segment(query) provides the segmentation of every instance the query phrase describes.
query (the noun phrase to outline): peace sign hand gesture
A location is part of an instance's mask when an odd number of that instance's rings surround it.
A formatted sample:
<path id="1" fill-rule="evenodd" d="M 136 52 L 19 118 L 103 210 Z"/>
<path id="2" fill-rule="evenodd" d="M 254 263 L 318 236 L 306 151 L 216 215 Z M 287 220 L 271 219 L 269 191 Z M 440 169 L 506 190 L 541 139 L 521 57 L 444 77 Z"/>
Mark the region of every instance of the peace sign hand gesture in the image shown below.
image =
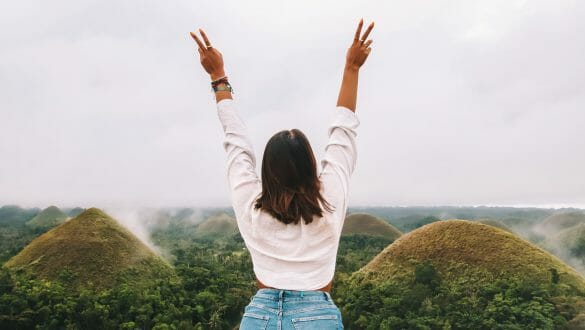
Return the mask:
<path id="1" fill-rule="evenodd" d="M 361 31 L 363 24 L 363 17 L 359 23 L 352 44 L 348 50 L 346 56 L 346 67 L 357 70 L 361 67 L 369 55 L 371 50 L 370 45 L 373 41 L 372 39 L 366 41 L 366 39 L 370 33 L 374 26 L 374 21 L 370 24 L 362 37 L 360 38 Z"/>
<path id="2" fill-rule="evenodd" d="M 201 42 L 194 32 L 190 32 L 190 34 L 197 43 L 199 47 L 198 49 L 200 56 L 200 61 L 203 67 L 208 74 L 210 74 L 212 80 L 215 80 L 225 76 L 224 66 L 222 54 L 214 47 L 211 44 L 208 38 L 203 30 L 199 29 L 205 43 L 205 45 Z"/>

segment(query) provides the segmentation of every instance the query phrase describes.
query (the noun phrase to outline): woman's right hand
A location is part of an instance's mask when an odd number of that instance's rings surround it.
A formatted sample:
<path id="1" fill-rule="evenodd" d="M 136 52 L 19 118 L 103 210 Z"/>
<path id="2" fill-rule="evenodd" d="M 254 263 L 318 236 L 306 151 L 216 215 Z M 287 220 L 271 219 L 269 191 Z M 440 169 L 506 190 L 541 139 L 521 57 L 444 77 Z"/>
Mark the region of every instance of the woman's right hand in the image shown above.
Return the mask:
<path id="1" fill-rule="evenodd" d="M 374 21 L 370 24 L 362 37 L 360 37 L 361 31 L 363 24 L 363 17 L 359 23 L 352 44 L 348 50 L 346 56 L 346 68 L 358 70 L 363 64 L 367 58 L 371 50 L 370 45 L 373 41 L 372 39 L 365 41 L 370 33 L 374 26 Z"/>

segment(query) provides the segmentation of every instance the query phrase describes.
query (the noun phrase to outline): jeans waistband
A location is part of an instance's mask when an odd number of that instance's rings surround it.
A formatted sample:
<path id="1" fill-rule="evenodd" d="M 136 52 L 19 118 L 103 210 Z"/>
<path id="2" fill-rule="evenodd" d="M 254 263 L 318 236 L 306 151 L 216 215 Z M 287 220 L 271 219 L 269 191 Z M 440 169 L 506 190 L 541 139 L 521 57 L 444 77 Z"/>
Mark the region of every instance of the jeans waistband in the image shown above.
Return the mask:
<path id="1" fill-rule="evenodd" d="M 261 298 L 278 301 L 297 300 L 306 298 L 312 300 L 321 300 L 334 302 L 329 292 L 325 291 L 315 290 L 300 291 L 296 290 L 291 290 L 268 288 L 262 288 L 257 291 L 254 297 Z"/>

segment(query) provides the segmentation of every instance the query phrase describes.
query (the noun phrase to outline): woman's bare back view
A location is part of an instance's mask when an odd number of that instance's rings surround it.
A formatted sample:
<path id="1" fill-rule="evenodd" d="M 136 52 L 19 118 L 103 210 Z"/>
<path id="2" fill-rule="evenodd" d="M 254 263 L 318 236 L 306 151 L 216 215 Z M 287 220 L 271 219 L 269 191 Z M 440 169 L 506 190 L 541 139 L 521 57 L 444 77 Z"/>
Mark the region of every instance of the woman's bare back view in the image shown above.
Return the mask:
<path id="1" fill-rule="evenodd" d="M 227 154 L 227 175 L 233 207 L 239 230 L 251 256 L 259 289 L 245 309 L 239 329 L 343 329 L 341 314 L 330 295 L 335 268 L 336 255 L 347 208 L 349 182 L 356 165 L 356 130 L 360 123 L 355 113 L 359 71 L 371 51 L 372 40 L 366 40 L 374 26 L 373 21 L 361 36 L 364 19 L 361 19 L 347 53 L 342 82 L 332 122 L 328 129 L 329 141 L 325 149 L 321 173 L 317 173 L 316 160 L 307 137 L 299 129 L 283 130 L 273 135 L 267 143 L 262 162 L 261 179 L 257 177 L 255 153 L 247 133 L 247 128 L 239 115 L 230 84 L 225 73 L 222 54 L 212 45 L 204 31 L 200 30 L 203 43 L 194 32 L 189 32 L 197 44 L 202 66 L 210 76 L 215 93 L 219 118 L 225 134 L 223 146 Z"/>

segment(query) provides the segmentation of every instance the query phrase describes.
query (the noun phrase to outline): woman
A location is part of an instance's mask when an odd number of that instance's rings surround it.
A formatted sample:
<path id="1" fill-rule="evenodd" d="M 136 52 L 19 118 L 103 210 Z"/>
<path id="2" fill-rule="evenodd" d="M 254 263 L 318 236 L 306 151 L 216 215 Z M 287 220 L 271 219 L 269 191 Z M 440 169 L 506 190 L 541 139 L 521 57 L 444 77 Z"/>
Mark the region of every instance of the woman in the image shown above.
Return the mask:
<path id="1" fill-rule="evenodd" d="M 342 82 L 332 123 L 328 129 L 329 139 L 322 164 L 322 171 L 317 175 L 316 161 L 307 137 L 298 129 L 285 130 L 275 133 L 267 143 L 262 161 L 261 180 L 257 177 L 255 154 L 247 134 L 247 128 L 240 117 L 224 69 L 222 54 L 212 46 L 204 31 L 200 30 L 203 42 L 193 32 L 189 32 L 197 43 L 202 66 L 210 76 L 215 93 L 219 118 L 225 134 L 223 146 L 227 154 L 227 177 L 238 228 L 251 255 L 258 286 L 257 292 L 245 308 L 240 329 L 343 329 L 341 314 L 330 295 L 339 241 L 347 209 L 349 181 L 356 164 L 356 129 L 360 123 L 355 113 L 359 70 L 370 53 L 372 40 L 366 40 L 374 25 L 373 21 L 360 38 L 363 22 L 361 18 L 350 47 L 347 52 Z"/>

